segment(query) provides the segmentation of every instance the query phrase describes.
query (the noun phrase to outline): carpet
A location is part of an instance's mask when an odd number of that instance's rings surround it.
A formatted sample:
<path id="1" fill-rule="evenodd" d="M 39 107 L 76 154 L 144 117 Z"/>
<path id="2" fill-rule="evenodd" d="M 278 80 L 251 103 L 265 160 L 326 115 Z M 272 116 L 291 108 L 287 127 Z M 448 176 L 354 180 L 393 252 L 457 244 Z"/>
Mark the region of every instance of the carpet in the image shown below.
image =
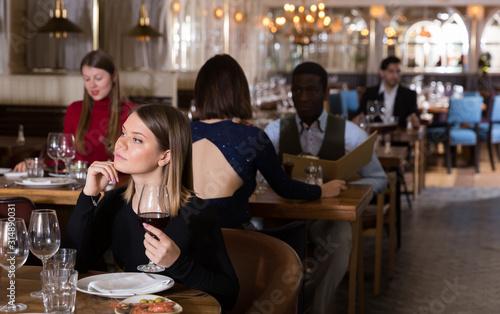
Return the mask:
<path id="1" fill-rule="evenodd" d="M 500 313 L 500 189 L 493 188 L 445 187 L 426 187 L 413 204 L 413 210 L 406 209 L 406 202 L 402 202 L 402 246 L 396 253 L 396 273 L 392 280 L 387 279 L 386 263 L 383 270 L 382 293 L 378 296 L 373 296 L 373 245 L 370 238 L 364 238 L 365 270 L 365 313 L 406 313 L 411 314 L 428 313 L 479 314 Z M 348 279 L 347 275 L 335 294 L 335 313 L 347 313 Z M 387 262 L 387 242 L 384 251 L 384 263 Z"/>

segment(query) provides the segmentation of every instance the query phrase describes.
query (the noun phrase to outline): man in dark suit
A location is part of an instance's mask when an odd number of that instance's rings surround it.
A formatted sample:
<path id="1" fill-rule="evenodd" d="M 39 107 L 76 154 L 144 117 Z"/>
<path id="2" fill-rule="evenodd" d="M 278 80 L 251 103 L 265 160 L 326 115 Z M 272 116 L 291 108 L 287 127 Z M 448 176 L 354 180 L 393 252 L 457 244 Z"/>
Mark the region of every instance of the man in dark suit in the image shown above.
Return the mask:
<path id="1" fill-rule="evenodd" d="M 404 87 L 399 84 L 401 76 L 400 64 L 401 62 L 399 58 L 392 56 L 383 60 L 379 70 L 379 74 L 381 81 L 379 85 L 368 88 L 364 94 L 361 101 L 356 120 L 362 115 L 366 115 L 368 111 L 367 104 L 368 100 L 376 100 L 384 104 L 384 122 L 391 121 L 391 117 L 396 117 L 400 126 L 407 126 L 407 123 L 411 123 L 412 127 L 418 128 L 420 124 L 417 103 L 417 97 L 416 92 Z"/>

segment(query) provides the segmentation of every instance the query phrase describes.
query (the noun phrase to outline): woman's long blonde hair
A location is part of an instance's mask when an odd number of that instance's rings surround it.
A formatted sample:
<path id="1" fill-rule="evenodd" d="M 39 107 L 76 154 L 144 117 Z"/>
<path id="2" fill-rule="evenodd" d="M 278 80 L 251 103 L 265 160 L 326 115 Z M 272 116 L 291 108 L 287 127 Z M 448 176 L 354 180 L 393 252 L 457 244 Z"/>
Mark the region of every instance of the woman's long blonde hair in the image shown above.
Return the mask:
<path id="1" fill-rule="evenodd" d="M 119 83 L 119 79 L 112 57 L 107 53 L 100 49 L 89 52 L 81 61 L 80 70 L 81 72 L 84 65 L 91 67 L 98 68 L 108 72 L 113 80 L 113 85 L 109 95 L 110 99 L 110 118 L 108 123 L 107 138 L 110 143 L 115 143 L 121 131 L 120 124 L 122 107 Z M 84 88 L 83 104 L 80 118 L 75 137 L 76 147 L 79 153 L 83 155 L 87 155 L 87 150 L 85 144 L 85 138 L 91 119 L 91 114 L 94 104 L 94 100 Z M 113 156 L 114 145 L 105 148 L 108 156 Z"/>
<path id="2" fill-rule="evenodd" d="M 162 183 L 168 186 L 171 216 L 176 216 L 180 207 L 186 204 L 193 192 L 192 148 L 192 138 L 189 123 L 186 117 L 177 109 L 168 105 L 160 104 L 148 104 L 138 106 L 131 110 L 130 114 L 135 112 L 141 120 L 155 136 L 157 140 L 158 150 L 163 151 L 170 150 L 170 163 L 164 167 L 162 178 Z M 131 179 L 124 194 L 125 199 L 130 202 L 135 192 L 134 182 Z"/>

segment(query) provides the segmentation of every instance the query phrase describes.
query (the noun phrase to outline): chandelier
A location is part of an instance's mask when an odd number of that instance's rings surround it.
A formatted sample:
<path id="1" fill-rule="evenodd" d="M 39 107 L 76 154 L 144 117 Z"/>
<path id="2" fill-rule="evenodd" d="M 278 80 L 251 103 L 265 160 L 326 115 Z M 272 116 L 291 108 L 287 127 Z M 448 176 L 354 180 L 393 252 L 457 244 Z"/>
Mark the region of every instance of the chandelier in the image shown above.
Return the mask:
<path id="1" fill-rule="evenodd" d="M 304 0 L 303 0 L 301 5 L 297 7 L 292 4 L 284 4 L 284 15 L 276 17 L 273 23 L 269 17 L 264 17 L 262 23 L 269 28 L 272 33 L 288 37 L 293 37 L 293 43 L 300 45 L 310 45 L 321 33 L 328 32 L 331 21 L 330 17 L 326 15 L 324 3 L 314 4 L 308 7 L 306 5 Z"/>
<path id="2" fill-rule="evenodd" d="M 150 22 L 145 4 L 146 3 L 142 3 L 140 7 L 140 12 L 139 23 L 132 29 L 127 33 L 127 37 L 128 36 L 136 37 L 138 41 L 149 41 L 151 37 L 160 37 L 161 33 L 149 26 Z"/>

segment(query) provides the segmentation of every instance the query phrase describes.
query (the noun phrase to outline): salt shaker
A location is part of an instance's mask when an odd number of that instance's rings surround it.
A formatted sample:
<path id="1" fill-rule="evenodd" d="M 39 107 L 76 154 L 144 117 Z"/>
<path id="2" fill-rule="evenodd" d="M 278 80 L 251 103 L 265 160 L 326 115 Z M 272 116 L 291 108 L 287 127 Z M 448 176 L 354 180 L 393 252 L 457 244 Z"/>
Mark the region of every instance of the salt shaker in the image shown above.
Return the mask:
<path id="1" fill-rule="evenodd" d="M 24 144 L 25 142 L 24 132 L 24 128 L 22 124 L 20 126 L 19 124 L 18 133 L 18 137 L 16 141 L 19 144 Z"/>

